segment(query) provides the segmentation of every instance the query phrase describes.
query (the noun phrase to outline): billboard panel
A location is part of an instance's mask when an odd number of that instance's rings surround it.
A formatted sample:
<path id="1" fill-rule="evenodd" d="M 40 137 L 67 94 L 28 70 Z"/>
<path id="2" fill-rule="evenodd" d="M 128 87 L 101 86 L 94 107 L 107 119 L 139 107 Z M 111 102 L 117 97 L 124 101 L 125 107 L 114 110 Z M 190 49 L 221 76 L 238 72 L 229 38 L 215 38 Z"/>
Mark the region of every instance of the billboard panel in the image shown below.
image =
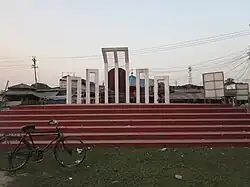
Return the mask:
<path id="1" fill-rule="evenodd" d="M 236 83 L 235 88 L 236 86 L 236 99 L 239 100 L 248 100 L 249 98 L 249 87 L 248 83 Z"/>
<path id="2" fill-rule="evenodd" d="M 213 98 L 215 94 L 215 90 L 205 90 L 205 94 L 206 98 Z"/>
<path id="3" fill-rule="evenodd" d="M 220 89 L 224 90 L 224 82 L 220 81 L 215 81 L 214 83 L 216 91 L 218 89 L 219 89 L 222 90 Z"/>
<path id="4" fill-rule="evenodd" d="M 205 73 L 201 76 L 203 76 L 203 83 L 205 92 L 205 98 L 217 99 L 221 99 L 225 95 L 224 86 L 224 76 L 223 72 L 212 72 L 210 73 Z"/>
<path id="5" fill-rule="evenodd" d="M 223 72 L 215 72 L 214 75 L 214 79 L 215 81 L 219 81 L 224 80 L 224 77 Z"/>

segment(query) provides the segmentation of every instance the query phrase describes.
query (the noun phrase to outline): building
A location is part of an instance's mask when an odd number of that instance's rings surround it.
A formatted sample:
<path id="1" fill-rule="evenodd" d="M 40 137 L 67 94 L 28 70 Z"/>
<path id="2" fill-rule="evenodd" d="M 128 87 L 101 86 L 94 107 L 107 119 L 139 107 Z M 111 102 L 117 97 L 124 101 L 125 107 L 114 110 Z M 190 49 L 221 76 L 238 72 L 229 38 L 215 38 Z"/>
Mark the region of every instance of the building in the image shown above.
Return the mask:
<path id="1" fill-rule="evenodd" d="M 55 88 L 50 88 L 48 85 L 41 83 L 34 84 L 30 86 L 30 85 L 25 84 L 21 83 L 13 86 L 8 87 L 8 90 L 4 93 L 6 105 L 8 106 L 19 105 L 29 105 L 46 104 L 50 102 L 48 101 L 54 100 L 52 101 L 57 101 L 59 100 L 55 98 L 58 96 L 66 103 L 66 98 L 65 96 L 63 100 L 61 95 L 60 97 L 60 95 L 61 89 L 57 87 Z M 52 102 L 55 103 L 57 102 Z"/>
<path id="2" fill-rule="evenodd" d="M 65 92 L 63 92 L 66 99 L 66 93 L 67 81 L 67 77 L 71 75 L 67 75 L 65 76 L 61 76 L 63 77 L 59 79 L 59 87 Z M 77 80 L 72 80 L 72 103 L 76 103 L 77 89 Z M 82 98 L 82 103 L 85 103 L 86 93 L 86 81 L 85 79 L 81 79 L 82 93 L 81 92 Z M 90 82 L 90 95 L 92 103 L 95 97 L 95 84 L 94 82 Z M 101 91 L 103 86 L 99 86 L 99 90 Z"/>
<path id="3" fill-rule="evenodd" d="M 134 74 L 132 72 L 131 75 L 129 77 L 129 85 L 132 86 L 136 86 L 136 76 L 132 75 Z M 145 79 L 140 79 L 140 87 L 145 87 Z M 149 86 L 154 86 L 154 79 L 149 79 Z"/>
<path id="4" fill-rule="evenodd" d="M 170 86 L 170 101 L 173 103 L 181 102 L 182 103 L 191 103 L 195 102 L 202 103 L 204 102 L 204 90 L 203 86 L 195 86 L 197 85 L 185 84 L 187 85 L 179 86 Z M 125 70 L 119 68 L 119 94 L 120 92 L 119 99 L 120 103 L 125 102 Z M 136 101 L 136 77 L 132 73 L 129 77 L 130 93 L 130 103 L 135 103 Z M 109 70 L 109 102 L 115 103 L 114 102 L 114 94 L 115 88 L 114 78 L 115 74 L 114 73 L 114 69 Z M 152 103 L 154 102 L 154 79 L 149 79 L 149 102 Z M 158 85 L 158 90 L 159 102 L 164 102 L 163 98 L 165 93 L 164 84 L 163 82 L 159 82 Z M 144 98 L 145 88 L 145 79 L 140 79 L 140 95 L 141 103 L 145 102 L 145 96 Z"/>
<path id="5" fill-rule="evenodd" d="M 4 101 L 3 100 L 3 96 L 4 90 L 1 90 L 0 93 L 0 102 Z"/>
<path id="6" fill-rule="evenodd" d="M 63 77 L 59 79 L 59 87 L 62 89 L 66 89 L 67 85 L 67 77 L 71 75 L 65 75 L 67 76 L 63 76 Z M 72 80 L 72 88 L 75 89 L 77 88 L 77 81 L 76 80 Z M 86 82 L 83 78 L 82 81 L 82 90 L 86 90 Z"/>
<path id="7" fill-rule="evenodd" d="M 8 106 L 14 105 L 18 105 L 51 104 L 62 104 L 66 103 L 66 82 L 67 76 L 63 76 L 59 81 L 59 87 L 52 88 L 45 84 L 39 83 L 31 85 L 23 84 L 19 84 L 9 87 L 7 91 L 0 94 L 0 98 L 4 96 Z M 170 86 L 170 101 L 173 103 L 205 103 L 204 94 L 204 90 L 203 86 L 199 86 L 188 84 L 180 86 Z M 125 102 L 125 71 L 120 68 L 119 71 L 119 86 L 120 94 L 119 99 L 121 103 Z M 136 82 L 136 78 L 132 73 L 129 77 L 130 93 L 130 102 L 135 104 L 136 100 L 136 88 L 135 84 Z M 114 94 L 114 89 L 115 85 L 114 81 L 114 70 L 109 71 L 109 102 L 113 104 L 115 99 Z M 149 99 L 150 103 L 154 103 L 154 80 L 150 78 L 149 83 Z M 159 91 L 158 89 L 159 102 L 164 102 L 164 83 L 159 81 Z M 225 90 L 225 95 L 226 99 L 236 96 L 236 90 L 232 88 L 231 89 L 227 88 L 233 85 L 228 85 Z M 145 100 L 144 96 L 145 86 L 145 79 L 140 79 L 141 102 L 143 103 Z M 82 78 L 82 103 L 85 103 L 86 91 L 86 80 Z M 99 102 L 104 104 L 104 85 L 99 85 Z M 76 81 L 74 81 L 72 85 L 72 99 L 73 103 L 76 103 Z M 91 82 L 91 95 L 91 102 L 94 103 L 95 95 L 95 83 Z M 209 102 L 213 102 L 217 103 L 222 101 L 220 100 L 206 100 Z"/>

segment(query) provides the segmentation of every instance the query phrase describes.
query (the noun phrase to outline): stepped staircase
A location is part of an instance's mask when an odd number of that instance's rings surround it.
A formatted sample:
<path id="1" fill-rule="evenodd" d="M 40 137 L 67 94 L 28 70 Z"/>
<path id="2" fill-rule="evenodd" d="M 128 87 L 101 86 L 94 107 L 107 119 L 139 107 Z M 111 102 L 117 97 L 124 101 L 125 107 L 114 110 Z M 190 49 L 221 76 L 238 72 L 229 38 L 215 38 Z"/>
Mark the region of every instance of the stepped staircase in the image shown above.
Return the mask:
<path id="1" fill-rule="evenodd" d="M 48 125 L 48 121 L 52 119 L 60 121 L 61 129 L 66 135 L 80 137 L 87 144 L 91 146 L 152 146 L 157 145 L 169 147 L 213 146 L 250 146 L 250 116 L 245 109 L 239 108 L 234 108 L 230 105 L 206 104 L 110 104 L 93 104 L 91 105 L 57 105 L 27 106 L 11 107 L 9 110 L 0 112 L 0 133 L 11 132 L 20 132 L 20 127 L 26 124 L 36 124 L 37 129 L 53 129 L 53 126 Z M 37 144 L 45 144 L 54 138 L 49 136 L 39 136 L 34 138 Z"/>

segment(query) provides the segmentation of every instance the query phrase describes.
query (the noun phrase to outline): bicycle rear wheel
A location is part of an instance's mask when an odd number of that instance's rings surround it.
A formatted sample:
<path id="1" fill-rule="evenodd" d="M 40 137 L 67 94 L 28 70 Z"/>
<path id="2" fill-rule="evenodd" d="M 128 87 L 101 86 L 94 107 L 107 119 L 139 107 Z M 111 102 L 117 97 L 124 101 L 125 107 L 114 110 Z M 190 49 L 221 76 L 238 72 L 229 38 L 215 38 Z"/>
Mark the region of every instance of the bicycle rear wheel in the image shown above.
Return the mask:
<path id="1" fill-rule="evenodd" d="M 10 172 L 18 170 L 24 167 L 28 161 L 30 157 L 30 151 L 31 149 L 29 143 L 24 140 L 20 141 L 21 139 L 20 137 L 14 136 L 8 134 L 4 134 L 0 139 L 0 170 L 4 171 L 8 171 Z"/>
<path id="2" fill-rule="evenodd" d="M 83 142 L 79 139 L 74 137 L 65 137 L 63 138 L 58 140 L 55 145 L 54 150 L 54 154 L 55 158 L 60 165 L 64 167 L 70 168 L 71 167 L 75 167 L 81 164 L 85 158 L 86 156 L 87 149 Z"/>

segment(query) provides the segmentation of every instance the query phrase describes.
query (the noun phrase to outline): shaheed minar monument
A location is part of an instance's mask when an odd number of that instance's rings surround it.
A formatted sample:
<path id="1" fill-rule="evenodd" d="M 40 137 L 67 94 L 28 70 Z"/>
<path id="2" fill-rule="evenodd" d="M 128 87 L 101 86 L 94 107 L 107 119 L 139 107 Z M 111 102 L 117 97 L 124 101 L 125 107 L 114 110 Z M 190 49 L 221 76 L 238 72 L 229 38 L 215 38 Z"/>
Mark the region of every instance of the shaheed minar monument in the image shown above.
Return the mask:
<path id="1" fill-rule="evenodd" d="M 131 90 L 129 79 L 130 75 L 129 64 L 129 54 L 128 47 L 117 47 L 115 48 L 101 48 L 104 64 L 104 102 L 102 96 L 103 96 L 103 89 L 100 95 L 99 84 L 99 69 L 86 69 L 86 104 L 91 104 L 91 99 L 90 94 L 93 89 L 91 91 L 91 83 L 93 86 L 93 82 L 90 82 L 90 75 L 93 74 L 95 75 L 94 84 L 95 82 L 95 104 L 98 104 L 102 97 L 102 104 L 103 103 L 107 104 L 110 103 L 130 103 L 131 97 L 136 98 L 136 103 L 138 104 L 142 102 L 148 104 L 150 99 L 149 89 L 151 84 L 152 87 L 152 83 L 149 85 L 149 68 L 140 69 L 136 69 L 136 77 L 135 92 L 132 97 L 130 88 Z M 204 99 L 214 99 L 221 100 L 225 98 L 224 72 L 210 72 L 208 73 L 203 73 L 202 75 L 204 90 Z M 169 104 L 170 102 L 169 75 L 165 75 L 163 76 L 155 76 L 153 80 L 154 82 L 154 89 L 150 91 L 154 93 L 154 100 L 150 101 L 154 103 L 159 103 L 159 99 L 163 99 L 164 103 Z M 81 77 L 71 76 L 67 76 L 66 97 L 66 104 L 72 104 L 72 82 L 73 80 L 77 82 L 77 96 L 76 103 L 81 105 L 82 101 L 82 81 Z M 248 83 L 237 83 L 236 96 L 239 100 L 244 100 L 248 101 L 249 95 L 249 87 Z M 164 97 L 159 98 L 158 92 L 159 90 L 159 81 L 162 81 L 164 84 Z M 125 68 L 123 69 L 119 66 L 119 62 L 118 53 L 123 55 L 125 60 Z M 113 61 L 109 61 L 108 54 L 112 54 L 114 62 L 114 68 L 109 70 L 110 65 Z M 144 74 L 144 85 L 142 86 L 140 76 L 142 74 Z M 145 87 L 144 88 L 144 92 L 142 91 L 141 87 Z M 110 101 L 111 95 L 112 93 L 112 102 Z M 121 102 L 121 94 L 123 98 Z"/>
<path id="2" fill-rule="evenodd" d="M 129 66 L 129 54 L 128 47 L 118 47 L 114 48 L 102 48 L 102 53 L 104 64 L 104 103 L 107 104 L 109 103 L 109 85 L 110 79 L 114 78 L 113 83 L 114 81 L 114 89 L 115 103 L 119 103 L 119 77 L 119 73 L 121 69 L 119 66 L 118 52 L 124 54 L 125 64 L 125 102 L 130 104 L 130 92 L 129 77 L 130 73 Z M 145 79 L 145 90 L 144 94 L 145 99 L 145 103 L 149 103 L 149 69 L 145 68 L 146 69 L 136 69 L 136 103 L 140 103 L 141 99 L 140 86 L 140 75 L 144 73 Z M 90 75 L 94 73 L 95 79 L 94 78 L 95 85 L 95 103 L 98 104 L 99 102 L 99 69 L 86 69 L 86 104 L 90 104 Z M 82 103 L 81 93 L 82 87 L 81 81 L 81 77 L 71 76 L 67 76 L 66 96 L 66 100 L 67 104 L 72 104 L 72 80 L 77 81 L 77 105 Z M 158 81 L 163 81 L 165 86 L 165 103 L 170 103 L 169 92 L 169 76 L 165 76 L 158 76 L 154 77 L 154 103 L 158 103 Z M 114 59 L 114 77 L 109 76 L 109 63 L 108 53 L 111 53 Z"/>

